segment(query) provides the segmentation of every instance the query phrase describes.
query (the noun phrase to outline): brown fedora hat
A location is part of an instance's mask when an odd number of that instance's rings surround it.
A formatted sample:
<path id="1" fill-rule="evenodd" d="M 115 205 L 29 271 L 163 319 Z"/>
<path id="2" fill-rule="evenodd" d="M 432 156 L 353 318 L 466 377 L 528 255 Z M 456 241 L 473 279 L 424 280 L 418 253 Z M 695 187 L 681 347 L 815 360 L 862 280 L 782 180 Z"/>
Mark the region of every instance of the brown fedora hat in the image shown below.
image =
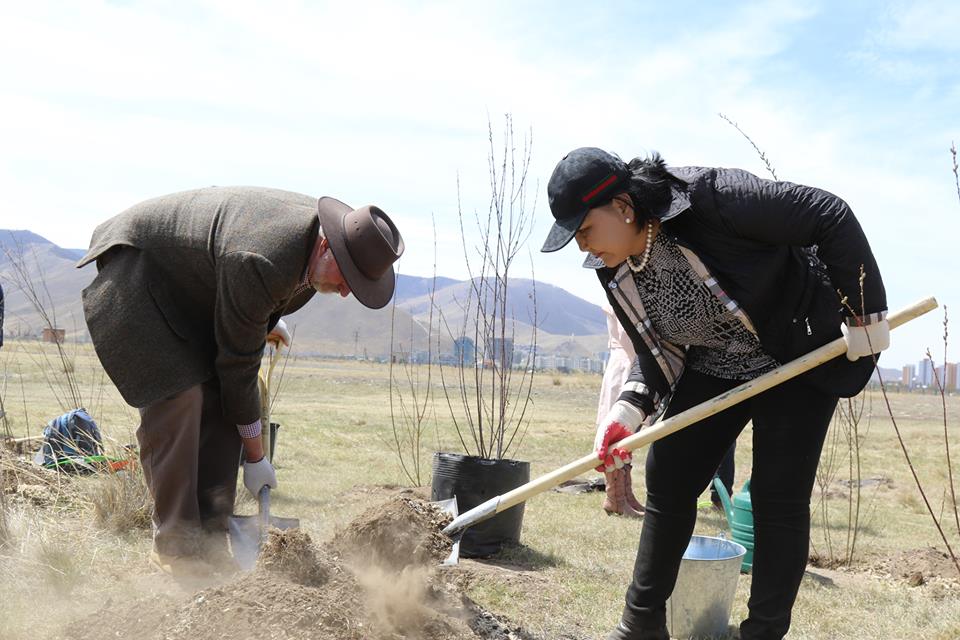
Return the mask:
<path id="1" fill-rule="evenodd" d="M 353 294 L 365 306 L 375 309 L 383 308 L 393 296 L 395 285 L 395 276 L 393 264 L 402 254 L 405 248 L 403 240 L 393 221 L 378 207 L 371 205 L 355 209 L 334 198 L 322 196 L 318 202 L 318 212 L 323 234 L 327 239 L 338 266 Z"/>

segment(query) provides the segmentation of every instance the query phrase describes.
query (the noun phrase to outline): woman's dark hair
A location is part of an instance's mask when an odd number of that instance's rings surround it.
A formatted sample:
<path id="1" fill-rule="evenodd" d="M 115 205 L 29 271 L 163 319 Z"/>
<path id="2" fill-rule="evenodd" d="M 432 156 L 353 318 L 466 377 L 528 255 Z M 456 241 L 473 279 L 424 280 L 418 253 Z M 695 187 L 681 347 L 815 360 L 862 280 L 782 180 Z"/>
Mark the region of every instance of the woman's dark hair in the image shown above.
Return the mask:
<path id="1" fill-rule="evenodd" d="M 645 158 L 637 157 L 631 160 L 628 164 L 631 174 L 626 192 L 630 197 L 637 220 L 637 225 L 643 225 L 650 217 L 659 217 L 654 213 L 663 211 L 669 206 L 672 196 L 671 185 L 682 183 L 667 171 L 665 162 L 658 152 L 654 152 Z"/>

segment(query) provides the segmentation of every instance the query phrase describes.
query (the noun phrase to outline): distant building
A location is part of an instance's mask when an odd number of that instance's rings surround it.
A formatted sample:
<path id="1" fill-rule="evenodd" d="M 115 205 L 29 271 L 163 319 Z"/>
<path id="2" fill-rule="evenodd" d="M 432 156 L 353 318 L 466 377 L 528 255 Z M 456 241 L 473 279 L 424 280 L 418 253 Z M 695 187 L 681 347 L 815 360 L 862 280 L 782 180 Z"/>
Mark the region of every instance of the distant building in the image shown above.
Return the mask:
<path id="1" fill-rule="evenodd" d="M 525 367 L 530 360 L 531 359 L 529 353 L 518 349 L 513 352 L 512 366 L 517 367 Z"/>
<path id="2" fill-rule="evenodd" d="M 538 355 L 535 359 L 534 364 L 535 368 L 543 370 L 552 369 L 556 368 L 556 358 L 552 355 Z"/>
<path id="3" fill-rule="evenodd" d="M 455 363 L 470 366 L 474 365 L 476 358 L 476 350 L 474 340 L 468 337 L 463 336 L 454 340 L 454 359 Z"/>
<path id="4" fill-rule="evenodd" d="M 65 339 L 65 330 L 56 328 L 47 327 L 43 329 L 40 341 L 49 343 L 62 344 Z"/>
<path id="5" fill-rule="evenodd" d="M 514 343 L 513 338 L 504 338 L 494 337 L 487 341 L 486 347 L 483 359 L 485 366 L 491 366 L 495 363 L 513 363 Z"/>
<path id="6" fill-rule="evenodd" d="M 527 366 L 531 365 L 538 370 L 555 370 L 566 373 L 573 371 L 580 371 L 586 373 L 602 373 L 604 368 L 604 364 L 603 360 L 597 357 L 583 356 L 571 356 L 556 354 L 541 354 L 526 360 Z"/>
<path id="7" fill-rule="evenodd" d="M 947 363 L 946 365 L 944 389 L 948 391 L 955 391 L 960 390 L 958 386 L 960 375 L 960 363 Z"/>
<path id="8" fill-rule="evenodd" d="M 934 366 L 931 360 L 925 359 L 918 363 L 916 380 L 918 384 L 923 387 L 929 387 L 934 386 Z"/>
<path id="9" fill-rule="evenodd" d="M 913 365 L 904 365 L 902 369 L 901 383 L 904 388 L 912 388 L 914 385 L 914 380 L 916 376 L 916 367 Z"/>

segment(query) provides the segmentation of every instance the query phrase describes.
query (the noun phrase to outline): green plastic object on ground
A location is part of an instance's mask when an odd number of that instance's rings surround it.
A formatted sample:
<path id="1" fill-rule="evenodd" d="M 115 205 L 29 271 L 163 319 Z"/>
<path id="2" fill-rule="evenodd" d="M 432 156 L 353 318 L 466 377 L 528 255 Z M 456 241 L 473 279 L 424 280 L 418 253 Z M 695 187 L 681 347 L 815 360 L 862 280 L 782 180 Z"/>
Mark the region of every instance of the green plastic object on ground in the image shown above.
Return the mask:
<path id="1" fill-rule="evenodd" d="M 745 483 L 741 491 L 733 496 L 732 501 L 720 479 L 715 477 L 713 481 L 714 487 L 721 500 L 727 520 L 731 530 L 733 540 L 745 547 L 747 551 L 741 564 L 741 572 L 746 573 L 751 572 L 754 547 L 754 534 L 752 504 L 750 489 L 750 479 Z"/>
<path id="2" fill-rule="evenodd" d="M 114 458 L 103 455 L 88 455 L 71 458 L 64 458 L 59 460 L 43 463 L 41 466 L 47 469 L 75 473 L 94 473 L 102 471 L 116 472 L 127 468 L 132 464 L 132 459 Z"/>

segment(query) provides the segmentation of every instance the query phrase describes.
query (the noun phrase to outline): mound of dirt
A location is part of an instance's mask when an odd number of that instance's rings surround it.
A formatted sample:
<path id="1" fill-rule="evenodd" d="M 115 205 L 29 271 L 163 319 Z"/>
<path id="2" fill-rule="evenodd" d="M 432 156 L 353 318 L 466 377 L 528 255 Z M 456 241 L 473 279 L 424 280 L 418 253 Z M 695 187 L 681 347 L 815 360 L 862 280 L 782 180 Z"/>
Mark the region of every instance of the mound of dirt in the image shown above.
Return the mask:
<path id="1" fill-rule="evenodd" d="M 279 574 L 298 584 L 309 586 L 320 586 L 327 582 L 329 577 L 329 568 L 334 566 L 333 560 L 322 561 L 308 534 L 300 529 L 283 530 L 271 529 L 258 558 L 257 567 L 262 570 Z"/>
<path id="2" fill-rule="evenodd" d="M 291 582 L 282 575 L 264 571 L 257 571 L 251 574 L 240 576 L 223 585 L 202 590 L 168 614 L 155 637 L 171 640 L 214 640 L 222 638 L 302 638 L 311 640 L 362 639 L 362 616 L 350 615 L 359 604 L 355 584 L 345 573 L 340 581 L 330 581 L 323 589 Z"/>
<path id="3" fill-rule="evenodd" d="M 933 547 L 907 550 L 897 553 L 889 558 L 884 559 L 874 565 L 874 569 L 882 573 L 905 580 L 912 586 L 919 586 L 928 582 L 932 579 L 957 581 L 960 576 L 954 563 L 948 554 Z"/>
<path id="4" fill-rule="evenodd" d="M 532 636 L 471 602 L 437 564 L 448 553 L 450 542 L 438 532 L 450 519 L 424 501 L 397 496 L 381 506 L 369 510 L 337 534 L 330 546 L 316 548 L 305 531 L 271 531 L 255 571 L 236 575 L 225 583 L 206 587 L 186 597 L 156 596 L 118 605 L 109 602 L 102 610 L 66 626 L 61 637 L 73 640 L 92 640 L 106 637 L 134 640 L 247 640 L 404 640 L 536 640 Z"/>
<path id="5" fill-rule="evenodd" d="M 452 541 L 440 532 L 452 519 L 449 515 L 428 502 L 399 494 L 386 503 L 367 510 L 333 538 L 332 546 L 347 558 L 373 559 L 375 563 L 401 569 L 410 565 L 425 565 L 440 562 L 448 556 L 452 547 Z"/>

